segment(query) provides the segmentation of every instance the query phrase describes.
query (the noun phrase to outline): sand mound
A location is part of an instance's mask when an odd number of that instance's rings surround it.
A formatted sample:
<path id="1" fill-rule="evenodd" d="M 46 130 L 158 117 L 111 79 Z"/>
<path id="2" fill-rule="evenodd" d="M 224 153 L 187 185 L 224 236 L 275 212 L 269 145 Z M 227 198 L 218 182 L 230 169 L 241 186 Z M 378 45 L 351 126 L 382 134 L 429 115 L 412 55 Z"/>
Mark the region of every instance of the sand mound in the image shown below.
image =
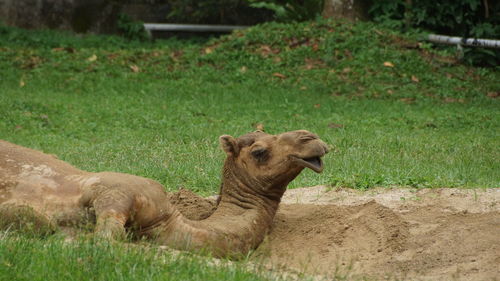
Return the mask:
<path id="1" fill-rule="evenodd" d="M 252 256 L 256 260 L 263 260 L 277 267 L 327 278 L 340 277 L 351 279 L 367 278 L 372 279 L 451 280 L 495 280 L 500 278 L 500 189 L 476 190 L 450 189 L 378 189 L 362 192 L 346 189 L 330 190 L 322 186 L 289 190 L 285 195 L 271 232 L 267 239 Z M 179 208 L 187 216 L 194 219 L 204 218 L 214 207 L 213 200 L 201 198 L 184 190 L 172 197 Z"/>

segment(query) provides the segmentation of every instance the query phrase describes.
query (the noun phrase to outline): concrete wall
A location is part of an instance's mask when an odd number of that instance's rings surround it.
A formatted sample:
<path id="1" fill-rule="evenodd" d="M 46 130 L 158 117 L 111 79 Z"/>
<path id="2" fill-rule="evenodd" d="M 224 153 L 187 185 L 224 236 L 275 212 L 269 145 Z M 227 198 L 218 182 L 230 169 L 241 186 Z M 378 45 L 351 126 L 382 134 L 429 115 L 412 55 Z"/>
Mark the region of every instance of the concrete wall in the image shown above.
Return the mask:
<path id="1" fill-rule="evenodd" d="M 5 24 L 25 28 L 46 28 L 72 30 L 78 32 L 111 33 L 116 32 L 116 24 L 119 13 L 125 13 L 130 15 L 134 18 L 146 22 L 163 22 L 168 11 L 167 5 L 164 0 L 131 0 L 127 1 L 107 0 L 0 0 L 0 20 Z"/>

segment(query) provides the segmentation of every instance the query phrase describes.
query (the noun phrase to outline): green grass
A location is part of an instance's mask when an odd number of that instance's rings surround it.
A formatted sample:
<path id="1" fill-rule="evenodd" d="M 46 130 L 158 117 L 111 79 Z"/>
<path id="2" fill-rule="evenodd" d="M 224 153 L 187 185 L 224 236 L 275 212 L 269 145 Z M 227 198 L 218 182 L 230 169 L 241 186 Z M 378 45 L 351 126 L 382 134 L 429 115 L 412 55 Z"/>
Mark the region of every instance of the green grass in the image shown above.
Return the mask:
<path id="1" fill-rule="evenodd" d="M 166 251 L 148 247 L 114 243 L 97 242 L 87 238 L 80 238 L 70 243 L 66 242 L 59 237 L 53 237 L 46 240 L 32 239 L 24 237 L 18 238 L 8 236 L 0 240 L 0 280 L 28 281 L 37 280 L 92 280 L 96 281 L 121 280 L 232 280 L 244 281 L 249 280 L 275 280 L 276 276 L 271 278 L 270 274 L 261 273 L 245 268 L 243 262 L 231 263 L 223 261 L 216 265 L 208 259 L 203 259 L 195 255 L 184 253 L 174 255 Z"/>
<path id="2" fill-rule="evenodd" d="M 401 35 L 369 23 L 356 24 L 319 21 L 297 24 L 266 24 L 207 42 L 172 40 L 140 43 L 109 36 L 77 36 L 49 31 L 27 31 L 0 26 L 0 138 L 56 155 L 79 168 L 91 171 L 115 171 L 136 174 L 157 180 L 171 192 L 183 186 L 206 196 L 217 192 L 224 153 L 218 148 L 218 137 L 223 134 L 240 135 L 253 130 L 256 123 L 263 124 L 266 132 L 275 133 L 298 129 L 307 129 L 320 135 L 332 148 L 325 160 L 326 169 L 321 175 L 305 170 L 290 187 L 318 185 L 343 186 L 365 189 L 377 186 L 442 187 L 484 188 L 500 186 L 499 98 L 488 97 L 500 92 L 499 68 L 470 68 L 456 63 L 449 51 L 434 50 L 427 44 L 417 45 L 417 35 Z M 84 241 L 67 245 L 57 238 L 45 240 L 5 238 L 0 240 L 0 280 L 43 280 L 84 279 L 104 280 L 169 279 L 240 280 L 265 278 L 238 268 L 222 268 L 206 266 L 198 259 L 172 258 L 166 253 L 131 249 L 115 245 L 97 245 Z"/>
<path id="3" fill-rule="evenodd" d="M 205 43 L 173 40 L 150 43 L 130 42 L 117 37 L 91 36 L 78 37 L 54 32 L 29 32 L 5 27 L 0 30 L 0 90 L 0 138 L 55 154 L 80 168 L 92 171 L 110 170 L 136 174 L 158 180 L 170 191 L 183 186 L 206 195 L 216 193 L 223 156 L 216 139 L 223 134 L 240 135 L 253 130 L 252 124 L 261 123 L 268 132 L 275 133 L 297 129 L 306 129 L 318 133 L 333 149 L 326 159 L 326 170 L 320 176 L 306 170 L 291 187 L 321 184 L 362 188 L 392 185 L 422 187 L 498 187 L 500 183 L 498 100 L 486 95 L 500 92 L 498 69 L 476 69 L 458 65 L 446 53 L 434 51 L 423 43 L 418 49 L 414 38 L 393 33 L 368 23 L 352 24 L 321 21 L 299 24 L 266 24 Z M 395 67 L 383 66 L 388 61 Z"/>

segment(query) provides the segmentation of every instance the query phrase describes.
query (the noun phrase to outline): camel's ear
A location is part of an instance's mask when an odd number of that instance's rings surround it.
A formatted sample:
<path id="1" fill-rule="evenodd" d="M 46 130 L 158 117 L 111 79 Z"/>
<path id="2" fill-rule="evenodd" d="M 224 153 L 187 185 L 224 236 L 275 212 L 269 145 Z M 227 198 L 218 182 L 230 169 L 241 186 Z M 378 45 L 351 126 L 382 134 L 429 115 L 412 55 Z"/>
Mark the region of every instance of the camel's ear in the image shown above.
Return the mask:
<path id="1" fill-rule="evenodd" d="M 222 149 L 229 155 L 236 156 L 234 157 L 238 156 L 239 152 L 239 147 L 236 140 L 231 136 L 229 135 L 223 135 L 219 137 L 219 139 Z"/>

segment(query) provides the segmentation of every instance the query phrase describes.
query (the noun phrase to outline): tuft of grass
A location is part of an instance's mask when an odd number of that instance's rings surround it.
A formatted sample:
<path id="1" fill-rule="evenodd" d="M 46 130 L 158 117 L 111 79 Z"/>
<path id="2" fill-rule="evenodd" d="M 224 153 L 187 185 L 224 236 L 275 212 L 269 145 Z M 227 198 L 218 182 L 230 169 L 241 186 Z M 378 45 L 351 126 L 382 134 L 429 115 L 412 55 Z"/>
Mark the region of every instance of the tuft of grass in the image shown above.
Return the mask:
<path id="1" fill-rule="evenodd" d="M 269 280 L 275 280 L 276 276 L 267 275 L 249 269 L 242 263 L 221 261 L 215 264 L 208 259 L 186 253 L 174 254 L 166 251 L 148 247 L 99 241 L 87 238 L 79 238 L 74 241 L 66 242 L 60 237 L 56 236 L 43 240 L 24 237 L 13 237 L 7 234 L 0 241 L 0 280 L 130 280 Z"/>

